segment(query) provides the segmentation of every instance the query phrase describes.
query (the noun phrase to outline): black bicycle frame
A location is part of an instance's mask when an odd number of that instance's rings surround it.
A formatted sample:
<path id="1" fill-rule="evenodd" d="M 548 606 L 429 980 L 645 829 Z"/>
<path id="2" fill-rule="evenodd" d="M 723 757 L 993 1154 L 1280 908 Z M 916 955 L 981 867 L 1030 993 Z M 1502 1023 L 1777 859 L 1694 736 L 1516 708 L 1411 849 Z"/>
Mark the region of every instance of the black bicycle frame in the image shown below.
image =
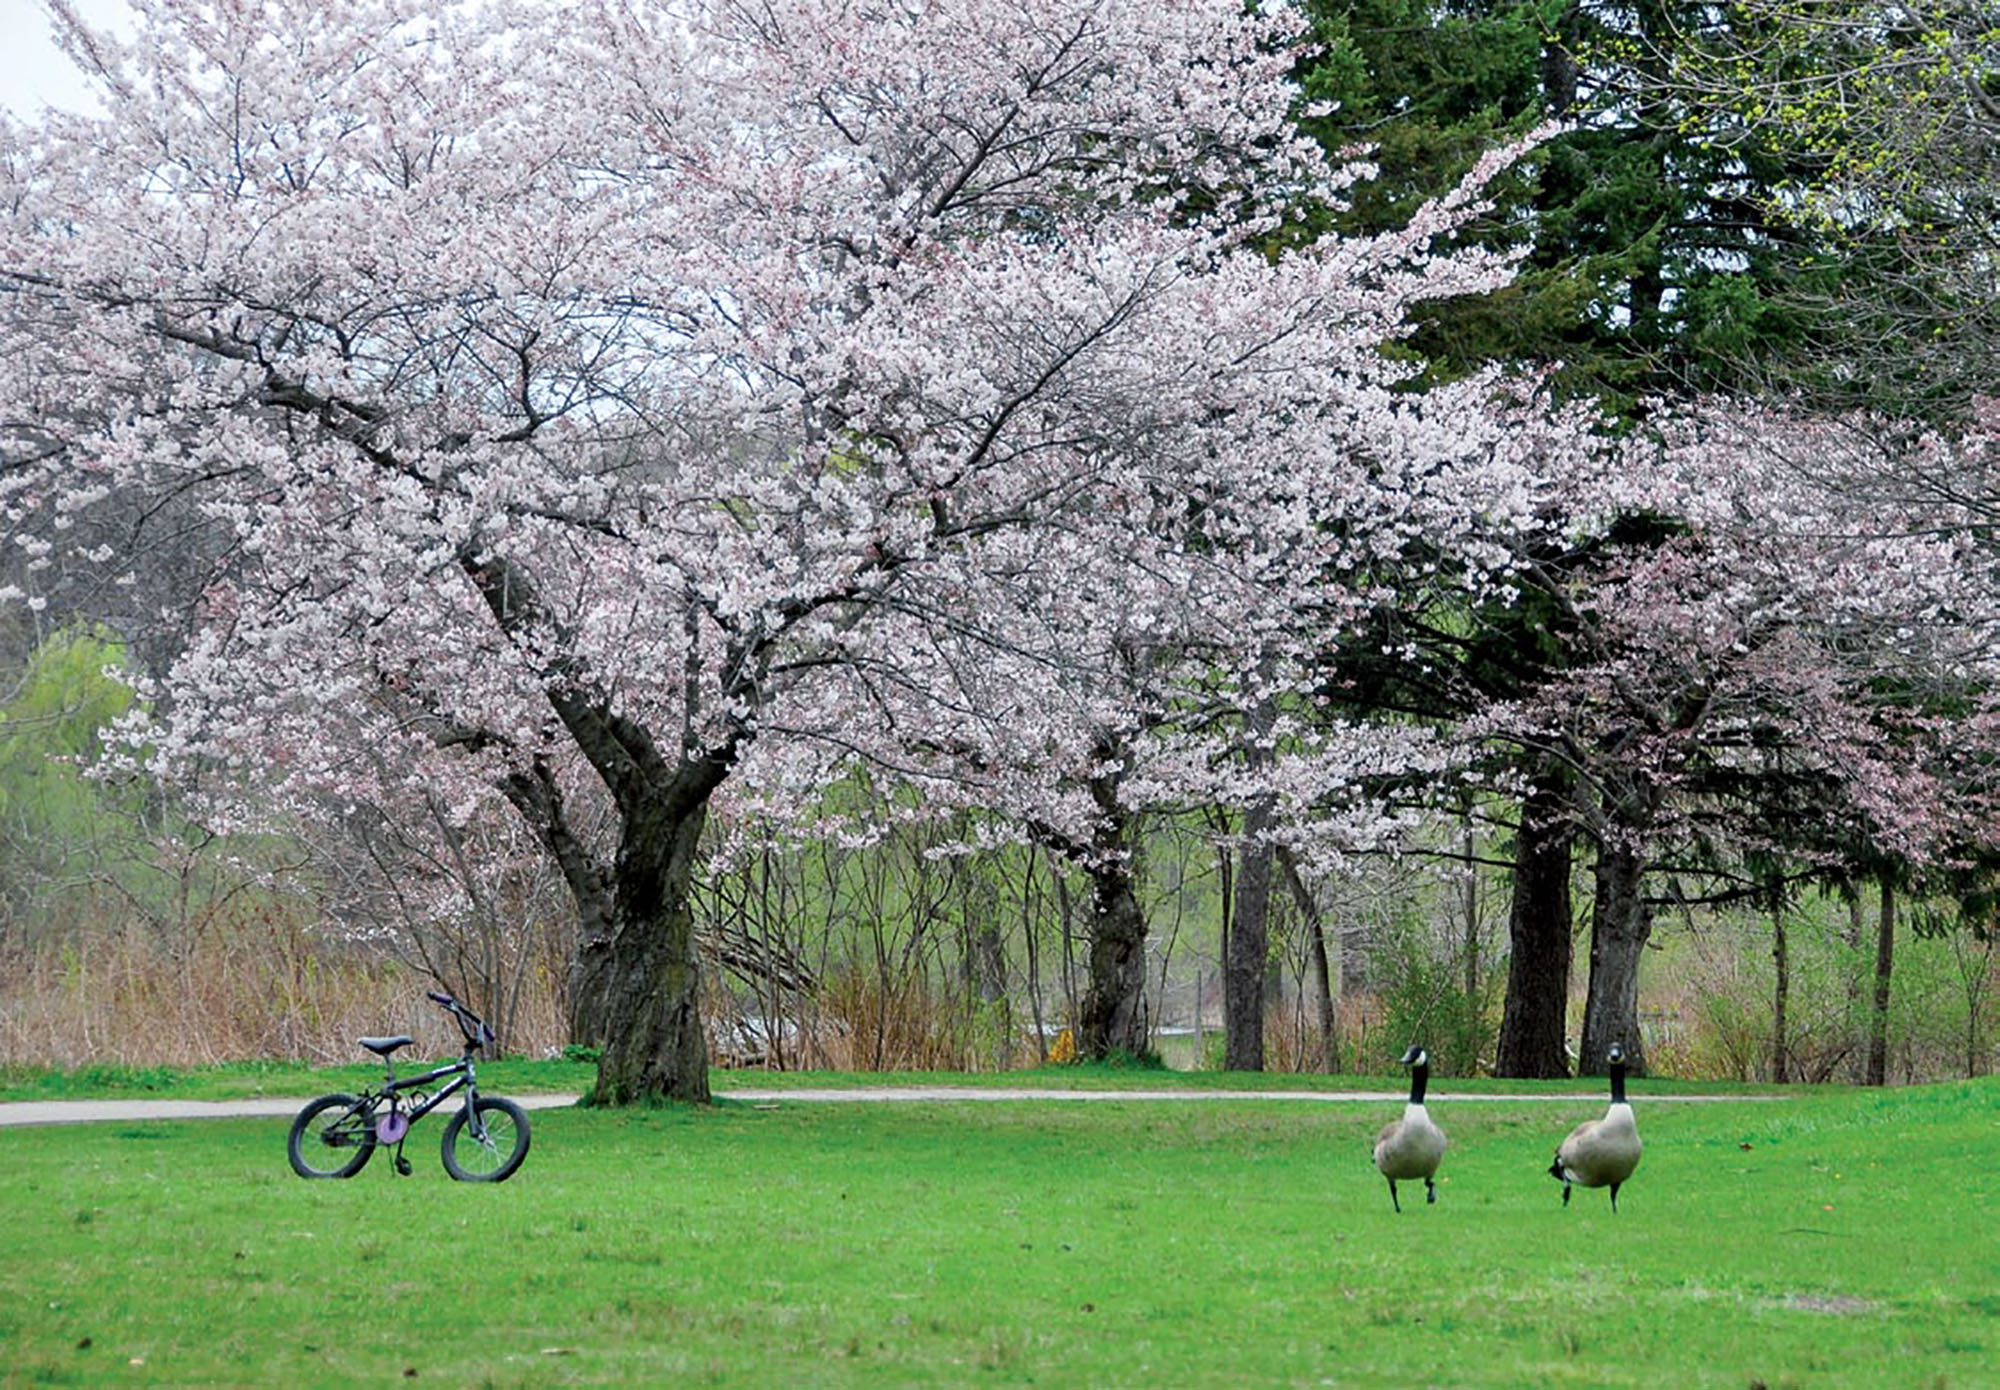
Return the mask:
<path id="1" fill-rule="evenodd" d="M 474 1061 L 468 1053 L 457 1062 L 443 1065 L 421 1075 L 400 1078 L 389 1076 L 382 1090 L 363 1094 L 348 1114 L 371 1117 L 381 1101 L 396 1101 L 405 1090 L 420 1090 L 444 1077 L 454 1077 L 451 1083 L 429 1097 L 420 1106 L 404 1112 L 411 1126 L 453 1095 L 463 1090 L 467 1092 L 466 1108 L 468 1126 L 476 1139 L 483 1139 L 485 1130 L 475 1107 L 478 1098 Z"/>

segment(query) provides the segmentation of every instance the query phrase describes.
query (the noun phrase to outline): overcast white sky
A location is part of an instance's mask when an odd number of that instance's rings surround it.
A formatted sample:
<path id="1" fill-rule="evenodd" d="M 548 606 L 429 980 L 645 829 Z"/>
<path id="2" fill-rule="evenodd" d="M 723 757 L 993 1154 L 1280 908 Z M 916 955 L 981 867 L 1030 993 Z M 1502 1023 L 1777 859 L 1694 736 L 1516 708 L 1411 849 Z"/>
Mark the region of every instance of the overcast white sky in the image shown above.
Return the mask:
<path id="1" fill-rule="evenodd" d="M 46 103 L 76 108 L 86 103 L 85 90 L 67 59 L 55 49 L 49 38 L 49 19 L 37 0 L 0 0 L 0 102 L 22 117 L 30 117 Z M 99 26 L 119 27 L 127 10 L 126 0 L 75 0 L 76 7 L 87 21 Z"/>

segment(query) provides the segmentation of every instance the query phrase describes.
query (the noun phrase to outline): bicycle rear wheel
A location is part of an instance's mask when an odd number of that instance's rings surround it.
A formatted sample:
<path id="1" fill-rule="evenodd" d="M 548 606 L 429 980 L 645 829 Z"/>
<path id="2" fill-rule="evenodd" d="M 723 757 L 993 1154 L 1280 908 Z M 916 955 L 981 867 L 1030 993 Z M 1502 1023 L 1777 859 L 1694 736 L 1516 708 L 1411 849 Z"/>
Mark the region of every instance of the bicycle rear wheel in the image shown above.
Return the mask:
<path id="1" fill-rule="evenodd" d="M 516 1103 L 499 1097 L 480 1097 L 474 1105 L 460 1110 L 447 1124 L 442 1141 L 442 1159 L 447 1172 L 458 1181 L 503 1182 L 517 1170 L 529 1151 L 530 1135 L 527 1117 Z M 467 1120 L 475 1108 L 481 1136 Z"/>
<path id="2" fill-rule="evenodd" d="M 352 1177 L 370 1160 L 377 1142 L 371 1116 L 354 1095 L 336 1093 L 317 1098 L 304 1107 L 295 1119 L 288 1138 L 288 1156 L 292 1167 L 299 1176 L 311 1179 L 338 1179 Z"/>

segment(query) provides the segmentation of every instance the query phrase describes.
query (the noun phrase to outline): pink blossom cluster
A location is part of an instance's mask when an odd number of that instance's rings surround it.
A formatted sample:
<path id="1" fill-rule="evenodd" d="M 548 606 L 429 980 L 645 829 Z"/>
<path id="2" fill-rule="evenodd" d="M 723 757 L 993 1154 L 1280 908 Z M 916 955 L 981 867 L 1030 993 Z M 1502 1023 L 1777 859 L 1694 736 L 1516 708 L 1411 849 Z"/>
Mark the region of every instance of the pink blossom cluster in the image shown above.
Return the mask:
<path id="1" fill-rule="evenodd" d="M 1611 451 L 1588 412 L 1551 405 L 1534 376 L 1498 370 L 1426 389 L 1393 350 L 1419 304 L 1505 285 L 1511 260 L 1460 240 L 1489 181 L 1534 142 L 1502 148 L 1400 230 L 1279 251 L 1274 231 L 1368 172 L 1329 161 L 1292 126 L 1294 13 L 1230 0 L 815 1 L 422 5 L 413 0 L 144 0 L 130 41 L 69 24 L 70 50 L 98 80 L 104 112 L 0 130 L 0 390 L 12 407 L 0 502 L 15 545 L 58 546 L 67 521 L 118 497 L 167 496 L 196 511 L 204 546 L 196 613 L 132 746 L 166 769 L 220 768 L 217 815 L 419 803 L 460 824 L 511 803 L 545 832 L 591 772 L 624 814 L 656 800 L 865 836 L 826 813 L 819 794 L 864 764 L 934 808 L 974 807 L 1087 842 L 1108 810 L 1276 798 L 1291 840 L 1331 855 L 1388 841 L 1399 822 L 1361 789 L 1377 777 L 1443 766 L 1434 736 L 1308 717 L 1318 662 L 1419 555 L 1448 556 L 1455 583 L 1504 597 L 1531 542 L 1644 506 L 1680 512 L 1690 539 L 1626 560 L 1590 608 L 1591 658 L 1539 707 L 1494 711 L 1480 731 L 1523 733 L 1608 712 L 1668 777 L 1689 691 L 1747 729 L 1777 704 L 1829 762 L 1862 755 L 1804 657 L 1911 604 L 1914 634 L 1945 624 L 1954 541 L 1860 533 L 1738 449 L 1750 422 L 1691 423 L 1643 470 Z M 156 538 L 141 526 L 111 551 L 85 527 L 75 551 L 120 570 Z"/>
<path id="2" fill-rule="evenodd" d="M 1604 837 L 1650 853 L 1702 834 L 1734 846 L 1836 861 L 1865 845 L 1922 865 L 1990 843 L 1995 809 L 1993 663 L 2000 588 L 1978 480 L 1994 449 L 1990 418 L 1955 437 L 1860 418 L 1828 419 L 1716 401 L 1664 413 L 1653 432 L 1629 442 L 1600 518 L 1632 514 L 1631 479 L 1643 476 L 1659 529 L 1642 540 L 1605 546 L 1586 583 L 1558 594 L 1572 633 L 1569 666 L 1530 696 L 1484 709 L 1463 732 L 1557 750 L 1585 775 Z M 1811 827 L 1779 823 L 1801 813 L 1784 788 L 1812 787 Z M 1924 486 L 1922 479 L 1951 480 L 1956 496 Z M 1571 498 L 1584 516 L 1592 513 L 1588 490 Z"/>
<path id="3" fill-rule="evenodd" d="M 11 292 L 4 387 L 30 424 L 34 462 L 8 475 L 10 524 L 149 489 L 192 496 L 218 543 L 188 636 L 136 741 L 165 768 L 222 767 L 242 806 L 294 811 L 418 793 L 469 818 L 523 765 L 586 759 L 615 790 L 625 765 L 740 767 L 731 787 L 796 806 L 857 756 L 943 784 L 940 758 L 1007 812 L 1072 822 L 1093 814 L 1067 781 L 1108 733 L 1138 741 L 1131 793 L 1142 801 L 1239 794 L 1187 714 L 1260 663 L 1296 660 L 1302 611 L 1333 625 L 1357 576 L 1416 537 L 1443 544 L 1531 514 L 1539 445 L 1520 426 L 1535 413 L 1493 377 L 1425 394 L 1385 352 L 1422 299 L 1491 290 L 1511 273 L 1504 258 L 1448 245 L 1511 148 L 1397 234 L 1273 255 L 1266 234 L 1301 207 L 1336 201 L 1362 168 L 1333 166 L 1290 125 L 1292 14 L 1233 3 L 732 3 L 422 6 L 410 0 L 250 0 L 224 7 L 150 0 L 129 42 L 70 23 L 70 49 L 98 79 L 105 111 L 6 131 L 0 267 Z M 1323 729 L 1284 740 L 1286 777 L 1338 785 L 1384 738 Z"/>

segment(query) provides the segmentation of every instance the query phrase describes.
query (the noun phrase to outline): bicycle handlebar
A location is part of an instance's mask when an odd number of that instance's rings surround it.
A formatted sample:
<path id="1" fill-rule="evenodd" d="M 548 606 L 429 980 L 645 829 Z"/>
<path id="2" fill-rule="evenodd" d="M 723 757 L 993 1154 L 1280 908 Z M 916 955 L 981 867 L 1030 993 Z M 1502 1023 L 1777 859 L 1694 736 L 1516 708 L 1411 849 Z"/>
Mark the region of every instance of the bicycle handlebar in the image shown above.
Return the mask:
<path id="1" fill-rule="evenodd" d="M 450 995 L 430 990 L 428 997 L 452 1013 L 457 1021 L 468 1044 L 472 1046 L 483 1046 L 496 1042 L 496 1036 L 491 1027 Z"/>

